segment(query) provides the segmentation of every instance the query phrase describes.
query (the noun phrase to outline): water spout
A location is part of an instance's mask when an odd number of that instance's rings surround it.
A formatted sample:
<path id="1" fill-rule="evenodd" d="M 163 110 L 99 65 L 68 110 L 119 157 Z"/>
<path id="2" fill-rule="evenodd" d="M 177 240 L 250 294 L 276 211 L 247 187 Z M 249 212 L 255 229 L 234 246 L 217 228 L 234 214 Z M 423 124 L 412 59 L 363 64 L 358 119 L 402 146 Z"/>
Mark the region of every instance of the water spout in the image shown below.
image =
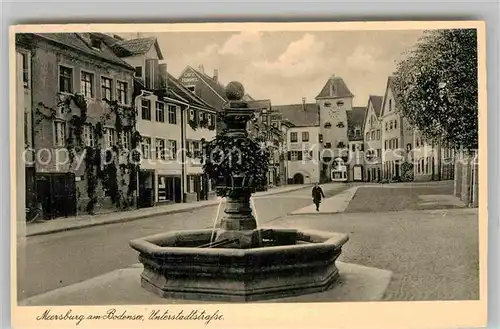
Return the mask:
<path id="1" fill-rule="evenodd" d="M 256 209 L 255 203 L 253 198 L 251 197 L 250 199 L 252 211 L 253 211 L 255 220 L 256 222 L 256 226 L 258 237 L 258 239 L 259 243 L 262 243 L 262 239 L 260 227 L 258 216 Z"/>
<path id="2" fill-rule="evenodd" d="M 213 224 L 212 232 L 210 240 L 210 243 L 212 243 L 215 237 L 215 233 L 216 227 L 219 217 L 221 206 L 223 202 L 224 200 L 225 202 L 225 198 L 220 198 L 220 201 L 218 206 L 217 211 Z"/>

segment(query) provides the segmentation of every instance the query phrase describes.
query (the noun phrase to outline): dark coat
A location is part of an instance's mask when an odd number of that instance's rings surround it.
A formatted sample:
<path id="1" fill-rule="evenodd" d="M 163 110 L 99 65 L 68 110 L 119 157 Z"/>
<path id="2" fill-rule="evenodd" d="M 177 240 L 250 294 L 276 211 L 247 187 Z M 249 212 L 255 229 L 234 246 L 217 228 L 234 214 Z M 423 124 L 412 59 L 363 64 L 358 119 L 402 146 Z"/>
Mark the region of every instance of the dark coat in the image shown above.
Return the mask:
<path id="1" fill-rule="evenodd" d="M 312 192 L 312 197 L 315 202 L 317 201 L 321 201 L 321 199 L 325 197 L 325 196 L 321 187 L 317 186 L 318 187 L 313 187 Z"/>

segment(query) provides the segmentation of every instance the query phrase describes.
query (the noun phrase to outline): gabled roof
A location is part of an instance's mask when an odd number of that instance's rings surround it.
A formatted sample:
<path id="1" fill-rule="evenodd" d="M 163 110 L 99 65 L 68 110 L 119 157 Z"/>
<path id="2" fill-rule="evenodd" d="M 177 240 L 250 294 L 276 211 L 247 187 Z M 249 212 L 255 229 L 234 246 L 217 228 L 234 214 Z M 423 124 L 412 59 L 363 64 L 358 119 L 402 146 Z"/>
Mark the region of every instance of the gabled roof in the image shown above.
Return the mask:
<path id="1" fill-rule="evenodd" d="M 360 136 L 355 136 L 355 127 L 359 127 L 362 132 L 363 130 L 363 122 L 365 117 L 366 109 L 365 107 L 353 107 L 352 110 L 346 111 L 347 117 L 347 132 L 349 141 L 354 141 L 363 140 L 363 134 L 358 135 Z"/>
<path id="2" fill-rule="evenodd" d="M 85 54 L 111 63 L 116 64 L 128 69 L 132 69 L 134 68 L 117 56 L 107 44 L 103 41 L 102 47 L 99 51 L 86 42 L 83 36 L 78 33 L 33 33 L 33 34 L 46 40 L 57 44 L 62 47 L 68 47 L 81 52 Z M 100 37 L 96 34 L 91 33 L 92 36 Z"/>
<path id="3" fill-rule="evenodd" d="M 304 108 L 304 104 L 299 104 L 283 105 L 273 106 L 273 111 L 281 113 L 284 120 L 288 120 L 295 126 L 299 126 L 303 127 L 310 126 L 319 126 L 319 111 L 317 103 L 307 103 Z"/>
<path id="4" fill-rule="evenodd" d="M 168 89 L 180 97 L 189 101 L 189 103 L 195 103 L 192 105 L 195 105 L 213 110 L 215 111 L 215 108 L 196 95 L 184 86 L 174 77 L 171 74 L 167 73 L 168 77 Z"/>
<path id="5" fill-rule="evenodd" d="M 393 88 L 393 84 L 394 76 L 388 76 L 386 87 L 384 95 L 381 110 L 381 114 L 379 115 L 383 116 L 385 115 L 384 111 L 389 89 L 391 90 L 393 96 L 394 102 L 393 106 L 396 107 L 398 102 L 397 103 L 396 95 Z"/>
<path id="6" fill-rule="evenodd" d="M 148 53 L 153 46 L 154 46 L 160 60 L 164 59 L 160 48 L 156 38 L 154 37 L 148 37 L 146 38 L 139 38 L 115 42 L 112 44 L 112 48 L 119 57 L 127 57 L 139 55 L 144 55 Z"/>
<path id="7" fill-rule="evenodd" d="M 316 98 L 316 99 L 321 98 L 331 98 L 350 97 L 354 96 L 349 89 L 341 77 L 332 76 L 328 80 Z"/>
<path id="8" fill-rule="evenodd" d="M 188 65 L 181 74 L 181 76 L 183 75 L 186 70 L 192 70 L 196 76 L 210 88 L 217 95 L 224 101 L 227 102 L 228 100 L 226 96 L 225 89 L 223 85 L 216 81 L 211 77 L 195 69 Z"/>
<path id="9" fill-rule="evenodd" d="M 378 118 L 379 117 L 381 113 L 382 109 L 383 96 L 379 96 L 371 95 L 369 97 L 369 103 L 370 101 L 376 114 Z"/>

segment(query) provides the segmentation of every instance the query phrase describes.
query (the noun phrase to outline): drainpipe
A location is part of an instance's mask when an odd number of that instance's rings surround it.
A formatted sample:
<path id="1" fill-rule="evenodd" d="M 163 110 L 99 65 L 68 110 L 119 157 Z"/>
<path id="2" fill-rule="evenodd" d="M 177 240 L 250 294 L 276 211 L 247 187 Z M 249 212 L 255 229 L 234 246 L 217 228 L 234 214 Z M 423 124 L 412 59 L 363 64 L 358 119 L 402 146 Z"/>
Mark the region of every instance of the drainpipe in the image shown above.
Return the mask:
<path id="1" fill-rule="evenodd" d="M 136 171 L 136 208 L 139 209 L 139 172 L 141 170 Z M 137 96 L 135 97 L 134 102 L 134 108 L 137 109 L 137 113 L 139 113 L 139 111 L 137 103 L 140 98 L 150 93 L 148 91 L 147 94 L 146 94 L 144 90 L 141 90 L 141 93 Z"/>
<path id="2" fill-rule="evenodd" d="M 186 203 L 185 188 L 185 152 L 184 148 L 185 142 L 185 121 L 184 116 L 186 112 L 187 114 L 190 108 L 190 104 L 187 104 L 186 109 L 185 107 L 184 112 L 181 107 L 181 161 L 181 185 L 182 203 Z"/>

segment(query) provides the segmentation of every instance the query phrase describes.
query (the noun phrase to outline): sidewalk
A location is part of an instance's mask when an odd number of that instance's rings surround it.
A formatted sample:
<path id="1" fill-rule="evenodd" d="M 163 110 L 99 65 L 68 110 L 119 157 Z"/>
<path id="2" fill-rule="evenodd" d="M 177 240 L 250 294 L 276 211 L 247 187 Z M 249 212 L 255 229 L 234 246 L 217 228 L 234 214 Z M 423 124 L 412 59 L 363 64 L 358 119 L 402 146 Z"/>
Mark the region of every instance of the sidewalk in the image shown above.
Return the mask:
<path id="1" fill-rule="evenodd" d="M 84 215 L 73 217 L 53 219 L 42 223 L 32 223 L 26 224 L 26 237 L 49 234 L 95 226 L 131 221 L 160 215 L 164 215 L 190 211 L 219 204 L 220 198 L 215 199 L 190 203 L 181 203 L 165 205 L 119 212 L 114 212 L 105 214 L 91 215 Z M 256 192 L 252 197 L 264 197 L 264 196 L 290 192 L 303 189 L 310 187 L 310 185 L 289 185 L 281 187 L 276 187 L 268 191 Z"/>
<path id="2" fill-rule="evenodd" d="M 298 210 L 290 214 L 292 215 L 299 215 L 322 214 L 330 214 L 341 213 L 345 211 L 349 205 L 350 202 L 356 193 L 360 186 L 355 186 L 344 191 L 332 197 L 323 199 L 320 205 L 319 211 L 316 211 L 316 207 L 314 204 Z"/>

